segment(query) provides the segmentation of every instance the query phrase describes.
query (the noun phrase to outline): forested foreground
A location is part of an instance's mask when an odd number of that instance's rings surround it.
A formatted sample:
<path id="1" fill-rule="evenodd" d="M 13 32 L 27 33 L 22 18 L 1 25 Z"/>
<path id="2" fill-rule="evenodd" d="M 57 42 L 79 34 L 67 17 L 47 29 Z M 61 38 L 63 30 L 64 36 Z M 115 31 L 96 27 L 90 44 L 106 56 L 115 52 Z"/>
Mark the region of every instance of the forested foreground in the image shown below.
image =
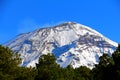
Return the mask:
<path id="1" fill-rule="evenodd" d="M 62 68 L 56 63 L 56 59 L 55 59 L 54 55 L 50 54 L 41 56 L 41 57 L 38 64 L 36 64 L 36 68 L 29 67 L 31 68 L 24 67 L 20 67 L 21 60 L 19 55 L 16 53 L 15 53 L 8 48 L 0 45 L 0 80 L 120 80 L 120 45 L 119 45 L 117 50 L 115 51 L 111 57 L 109 55 L 105 54 L 104 55 L 100 57 L 100 61 L 98 65 L 96 65 L 94 66 L 96 67 L 91 70 L 88 68 L 84 66 L 83 66 L 79 68 L 73 69 L 70 65 L 66 68 Z"/>

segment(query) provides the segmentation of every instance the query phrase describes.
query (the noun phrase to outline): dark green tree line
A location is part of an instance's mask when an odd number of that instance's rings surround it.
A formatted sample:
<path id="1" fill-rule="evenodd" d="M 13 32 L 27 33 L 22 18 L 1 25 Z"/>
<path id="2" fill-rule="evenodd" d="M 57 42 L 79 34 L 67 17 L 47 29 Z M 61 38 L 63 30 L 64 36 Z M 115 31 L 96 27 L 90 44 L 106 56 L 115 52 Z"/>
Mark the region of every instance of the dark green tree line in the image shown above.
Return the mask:
<path id="1" fill-rule="evenodd" d="M 94 80 L 120 80 L 120 44 L 117 49 L 112 55 L 112 56 L 111 58 L 108 54 L 104 54 L 104 55 L 100 57 L 100 61 L 98 65 L 96 65 L 96 67 L 92 70 L 94 75 L 92 76 L 94 76 Z"/>
<path id="2" fill-rule="evenodd" d="M 88 68 L 84 66 L 82 66 L 78 68 L 73 69 L 71 65 L 65 68 L 61 68 L 56 62 L 56 59 L 54 55 L 49 53 L 48 55 L 43 55 L 39 58 L 39 62 L 37 63 L 35 68 L 30 67 L 30 68 L 20 66 L 21 62 L 21 59 L 19 54 L 15 53 L 7 47 L 4 47 L 0 45 L 0 80 L 120 80 L 120 44 L 118 47 L 116 51 L 110 56 L 107 54 L 102 54 L 104 55 L 99 58 L 99 64 L 95 65 L 95 67 L 91 70 Z"/>
<path id="3" fill-rule="evenodd" d="M 35 70 L 33 68 L 21 67 L 20 68 L 21 59 L 19 54 L 15 53 L 7 47 L 2 47 L 4 46 L 0 45 L 0 80 L 34 80 Z"/>

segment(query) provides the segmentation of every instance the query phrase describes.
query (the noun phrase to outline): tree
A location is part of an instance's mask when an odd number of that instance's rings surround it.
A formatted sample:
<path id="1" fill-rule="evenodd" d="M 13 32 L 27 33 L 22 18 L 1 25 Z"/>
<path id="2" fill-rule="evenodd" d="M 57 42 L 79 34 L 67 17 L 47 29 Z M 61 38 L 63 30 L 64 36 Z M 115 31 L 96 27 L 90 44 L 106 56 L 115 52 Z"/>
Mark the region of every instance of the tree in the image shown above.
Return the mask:
<path id="1" fill-rule="evenodd" d="M 36 68 L 29 67 L 31 68 L 24 67 L 20 67 L 19 72 L 18 70 L 17 77 L 16 76 L 15 80 L 34 80 L 36 75 L 37 75 L 37 71 Z"/>
<path id="2" fill-rule="evenodd" d="M 9 79 L 7 80 L 15 79 L 17 76 L 17 71 L 19 68 L 18 67 L 21 62 L 21 60 L 20 55 L 19 55 L 16 53 L 15 53 L 7 47 L 2 47 L 4 46 L 0 45 L 0 76 L 1 80 L 3 80 L 1 79 L 5 80 Z"/>
<path id="3" fill-rule="evenodd" d="M 112 70 L 113 71 L 114 62 L 112 58 L 113 57 L 111 57 L 107 54 L 102 54 L 104 55 L 100 57 L 99 60 L 100 60 L 98 66 L 97 64 L 93 70 L 92 69 L 93 75 L 93 79 L 98 80 L 113 80 L 112 74 L 113 74 Z"/>
<path id="4" fill-rule="evenodd" d="M 38 75 L 36 76 L 36 80 L 56 80 L 58 77 L 58 71 L 60 67 L 59 66 L 56 62 L 56 59 L 54 55 L 49 53 L 48 55 L 42 55 L 39 59 L 39 63 L 37 64 L 36 65 L 38 71 Z"/>
<path id="5" fill-rule="evenodd" d="M 37 66 L 41 66 L 52 67 L 52 65 L 56 65 L 57 65 L 55 56 L 52 54 L 48 53 L 47 55 L 42 55 L 39 59 L 39 64 L 38 62 Z M 53 66 L 53 67 L 54 67 L 55 66 Z"/>
<path id="6" fill-rule="evenodd" d="M 76 80 L 82 80 L 80 79 L 87 80 L 92 80 L 91 71 L 90 69 L 85 66 L 81 66 L 81 67 L 75 69 L 75 76 L 79 78 Z"/>
<path id="7" fill-rule="evenodd" d="M 119 44 L 117 49 L 112 55 L 114 61 L 116 66 L 120 67 L 120 44 Z"/>
<path id="8" fill-rule="evenodd" d="M 103 67 L 107 67 L 109 65 L 114 65 L 114 61 L 113 61 L 112 57 L 111 57 L 107 54 L 102 54 L 104 55 L 100 57 L 99 60 L 100 60 L 99 65 Z"/>
<path id="9" fill-rule="evenodd" d="M 119 44 L 117 49 L 112 55 L 113 59 L 115 64 L 113 68 L 114 68 L 113 75 L 115 78 L 115 80 L 120 80 L 120 44 Z"/>

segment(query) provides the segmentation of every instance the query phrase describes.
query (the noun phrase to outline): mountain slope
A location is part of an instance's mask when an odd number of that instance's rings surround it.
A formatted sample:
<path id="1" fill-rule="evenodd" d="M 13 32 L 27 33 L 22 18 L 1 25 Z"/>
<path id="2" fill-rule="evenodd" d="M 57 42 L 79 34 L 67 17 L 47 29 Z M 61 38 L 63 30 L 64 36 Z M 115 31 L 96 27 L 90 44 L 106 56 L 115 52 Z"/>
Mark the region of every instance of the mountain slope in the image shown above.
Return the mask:
<path id="1" fill-rule="evenodd" d="M 35 66 L 35 63 L 37 63 L 40 56 L 44 54 L 51 53 L 52 53 L 56 56 L 57 60 L 57 63 L 60 64 L 61 67 L 65 67 L 70 64 L 75 68 L 79 67 L 80 66 L 86 66 L 90 68 L 93 68 L 95 64 L 97 64 L 99 61 L 99 57 L 103 55 L 103 53 L 106 53 L 110 55 L 113 53 L 118 45 L 118 44 L 108 39 L 96 31 L 86 26 L 73 22 L 66 22 L 59 25 L 53 27 L 47 28 L 38 29 L 34 31 L 18 35 L 17 37 L 5 44 L 5 46 L 7 46 L 9 47 L 16 52 L 19 52 L 17 53 L 21 54 L 22 62 L 21 66 Z"/>

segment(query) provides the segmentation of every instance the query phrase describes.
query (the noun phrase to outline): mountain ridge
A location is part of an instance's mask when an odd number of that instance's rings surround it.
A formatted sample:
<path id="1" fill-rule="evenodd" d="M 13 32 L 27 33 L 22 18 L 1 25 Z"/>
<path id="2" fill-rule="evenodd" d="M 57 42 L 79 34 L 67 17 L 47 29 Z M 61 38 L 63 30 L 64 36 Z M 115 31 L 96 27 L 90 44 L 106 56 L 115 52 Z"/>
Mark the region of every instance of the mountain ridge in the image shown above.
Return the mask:
<path id="1" fill-rule="evenodd" d="M 99 57 L 103 55 L 103 53 L 107 53 L 110 55 L 113 53 L 118 45 L 118 44 L 103 36 L 103 35 L 96 31 L 88 27 L 81 24 L 79 24 L 75 22 L 67 22 L 60 24 L 53 27 L 44 28 L 35 30 L 31 32 L 25 33 L 18 36 L 9 42 L 4 45 L 7 46 L 11 48 L 12 50 L 21 54 L 22 62 L 21 66 L 35 66 L 35 63 L 37 63 L 40 56 L 44 54 L 51 53 L 52 53 L 56 56 L 57 60 L 57 63 L 60 64 L 61 67 L 65 67 L 70 64 L 74 67 L 72 68 L 76 68 L 80 66 L 86 66 L 90 68 L 93 68 L 96 63 L 97 65 L 99 61 Z"/>

